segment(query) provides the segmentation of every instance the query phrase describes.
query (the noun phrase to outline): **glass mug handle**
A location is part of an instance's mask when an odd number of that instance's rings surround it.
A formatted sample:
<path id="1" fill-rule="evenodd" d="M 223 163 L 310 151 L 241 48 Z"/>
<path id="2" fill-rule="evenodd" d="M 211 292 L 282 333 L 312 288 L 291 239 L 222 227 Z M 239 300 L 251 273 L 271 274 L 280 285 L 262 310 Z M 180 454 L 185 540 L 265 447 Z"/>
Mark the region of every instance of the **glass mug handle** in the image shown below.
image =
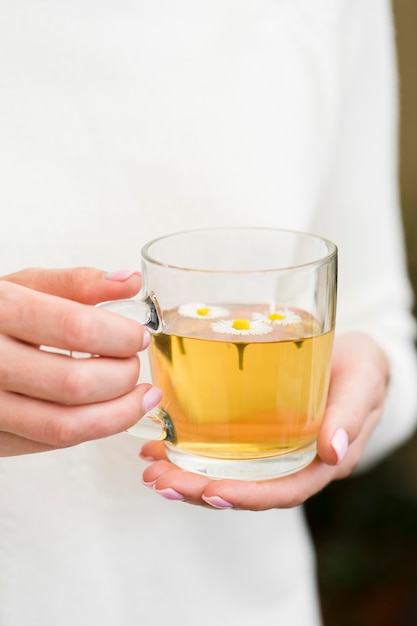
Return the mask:
<path id="1" fill-rule="evenodd" d="M 155 295 L 152 293 L 143 299 L 131 299 L 108 301 L 97 304 L 95 308 L 101 308 L 135 320 L 146 327 L 154 334 L 159 334 L 162 329 L 162 315 L 157 301 Z M 175 429 L 169 415 L 161 407 L 157 406 L 147 413 L 133 426 L 126 431 L 134 436 L 151 440 L 164 440 L 173 443 L 176 441 Z"/>
<path id="2" fill-rule="evenodd" d="M 154 333 L 160 333 L 162 329 L 162 316 L 159 305 L 154 294 L 150 293 L 145 299 L 127 299 L 102 302 L 96 305 L 96 308 L 103 308 L 107 310 L 135 320 L 148 328 Z"/>

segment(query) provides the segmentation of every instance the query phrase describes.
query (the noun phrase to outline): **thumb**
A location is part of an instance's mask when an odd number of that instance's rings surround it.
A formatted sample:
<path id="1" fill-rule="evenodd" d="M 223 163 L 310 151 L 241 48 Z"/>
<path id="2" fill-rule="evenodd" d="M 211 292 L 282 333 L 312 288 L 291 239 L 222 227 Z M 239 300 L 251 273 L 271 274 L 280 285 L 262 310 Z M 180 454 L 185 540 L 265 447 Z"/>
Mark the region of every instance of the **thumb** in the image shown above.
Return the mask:
<path id="1" fill-rule="evenodd" d="M 141 289 L 142 280 L 140 272 L 132 270 L 121 270 L 108 273 L 96 268 L 88 267 L 56 269 L 32 268 L 26 269 L 1 277 L 0 280 L 8 281 L 34 290 L 87 304 L 96 304 L 101 301 L 132 297 Z"/>
<path id="2" fill-rule="evenodd" d="M 381 414 L 388 382 L 388 372 L 389 368 L 387 358 L 381 349 L 371 337 L 357 333 L 349 333 L 335 343 L 334 357 L 332 365 L 329 394 L 325 417 L 318 439 L 318 453 L 322 461 L 331 465 L 340 463 L 343 459 L 349 446 L 358 438 L 361 433 L 369 435 L 369 430 L 374 428 Z"/>

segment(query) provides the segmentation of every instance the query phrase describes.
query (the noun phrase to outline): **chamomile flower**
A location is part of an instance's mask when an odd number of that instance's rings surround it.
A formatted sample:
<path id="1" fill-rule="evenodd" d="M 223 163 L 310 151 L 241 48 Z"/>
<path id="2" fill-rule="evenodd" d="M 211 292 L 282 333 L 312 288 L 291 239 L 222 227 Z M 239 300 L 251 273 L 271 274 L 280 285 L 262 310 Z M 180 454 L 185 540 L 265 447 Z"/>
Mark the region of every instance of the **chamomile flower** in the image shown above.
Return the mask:
<path id="1" fill-rule="evenodd" d="M 293 312 L 289 310 L 275 310 L 266 315 L 258 313 L 254 315 L 255 319 L 264 323 L 265 324 L 274 326 L 281 325 L 295 325 L 301 323 L 301 317 Z"/>
<path id="2" fill-rule="evenodd" d="M 251 335 L 261 335 L 266 334 L 272 331 L 272 326 L 266 324 L 261 320 L 235 319 L 229 320 L 221 320 L 212 324 L 211 327 L 216 332 L 225 334 L 246 336 Z"/>
<path id="3" fill-rule="evenodd" d="M 214 319 L 224 317 L 228 315 L 228 310 L 221 307 L 211 306 L 205 303 L 197 302 L 189 303 L 182 305 L 178 308 L 178 312 L 181 316 L 186 317 L 197 319 Z"/>

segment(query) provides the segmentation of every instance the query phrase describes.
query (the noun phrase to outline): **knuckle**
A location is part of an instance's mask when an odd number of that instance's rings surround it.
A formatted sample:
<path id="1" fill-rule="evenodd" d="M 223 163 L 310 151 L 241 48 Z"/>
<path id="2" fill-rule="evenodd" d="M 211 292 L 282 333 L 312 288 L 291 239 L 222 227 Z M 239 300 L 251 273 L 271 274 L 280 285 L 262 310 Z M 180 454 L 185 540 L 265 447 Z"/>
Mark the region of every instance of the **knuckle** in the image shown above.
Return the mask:
<path id="1" fill-rule="evenodd" d="M 78 266 L 80 267 L 69 268 L 62 276 L 62 280 L 64 281 L 65 287 L 69 287 L 78 290 L 79 288 L 84 286 L 91 276 L 92 268 L 85 266 Z"/>
<path id="2" fill-rule="evenodd" d="M 79 421 L 67 410 L 63 409 L 45 424 L 44 435 L 43 440 L 56 449 L 62 449 L 71 447 L 84 441 L 84 440 L 81 434 Z"/>
<path id="3" fill-rule="evenodd" d="M 4 280 L 0 280 L 0 328 L 7 330 L 10 324 L 19 319 L 21 315 L 21 299 L 19 296 L 19 287 L 10 282 Z"/>
<path id="4" fill-rule="evenodd" d="M 48 421 L 44 427 L 44 441 L 56 449 L 67 448 L 92 440 L 101 439 L 124 431 L 137 420 L 137 404 L 123 399 L 118 399 L 110 402 L 106 409 L 106 403 L 100 403 L 100 406 L 61 406 Z"/>
<path id="5" fill-rule="evenodd" d="M 78 307 L 77 309 L 73 308 L 66 314 L 63 320 L 63 335 L 70 348 L 83 350 L 90 340 L 94 332 L 94 325 L 92 316 L 88 315 L 88 311 Z"/>
<path id="6" fill-rule="evenodd" d="M 70 268 L 63 277 L 65 290 L 68 289 L 70 293 L 76 294 L 76 299 L 80 301 L 90 301 L 92 283 L 100 277 L 102 273 L 100 270 L 87 266 L 80 266 L 78 267 Z"/>
<path id="7" fill-rule="evenodd" d="M 61 377 L 59 392 L 61 402 L 69 406 L 88 404 L 99 401 L 107 400 L 127 393 L 133 389 L 138 381 L 140 370 L 139 359 L 135 356 L 124 359 L 111 360 L 105 357 L 86 359 L 68 359 L 64 372 Z"/>
<path id="8" fill-rule="evenodd" d="M 58 449 L 62 449 L 72 447 L 84 442 L 86 438 L 82 436 L 82 432 L 78 423 L 74 421 L 70 420 L 64 420 L 60 425 L 57 431 L 56 435 L 55 444 Z"/>
<path id="9" fill-rule="evenodd" d="M 85 398 L 85 389 L 88 388 L 88 384 L 83 367 L 79 367 L 83 365 L 83 364 L 69 358 L 66 366 L 66 370 L 61 379 L 60 391 L 60 395 L 63 403 L 69 405 L 79 404 L 83 402 Z"/>

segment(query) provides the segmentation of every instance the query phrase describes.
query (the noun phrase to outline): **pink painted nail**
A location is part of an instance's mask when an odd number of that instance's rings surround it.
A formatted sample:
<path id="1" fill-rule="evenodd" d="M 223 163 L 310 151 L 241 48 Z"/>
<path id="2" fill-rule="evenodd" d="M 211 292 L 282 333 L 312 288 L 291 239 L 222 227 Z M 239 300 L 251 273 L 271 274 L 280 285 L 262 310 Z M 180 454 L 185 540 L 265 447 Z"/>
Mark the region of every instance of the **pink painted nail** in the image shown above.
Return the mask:
<path id="1" fill-rule="evenodd" d="M 113 281 L 118 281 L 122 282 L 126 280 L 132 276 L 132 275 L 137 274 L 138 276 L 142 276 L 140 272 L 136 270 L 130 270 L 124 269 L 122 270 L 117 270 L 109 272 L 105 275 L 105 279 Z"/>
<path id="2" fill-rule="evenodd" d="M 153 488 L 154 484 L 155 484 L 156 480 L 150 481 L 145 481 L 142 477 L 142 484 L 147 487 Z"/>
<path id="3" fill-rule="evenodd" d="M 233 504 L 224 499 L 219 496 L 209 496 L 207 497 L 203 495 L 202 498 L 206 503 L 215 508 L 222 509 L 233 508 Z"/>
<path id="4" fill-rule="evenodd" d="M 163 497 L 169 500 L 180 501 L 184 500 L 185 499 L 184 495 L 183 495 L 174 489 L 172 488 L 158 489 L 154 487 L 154 491 Z"/>
<path id="5" fill-rule="evenodd" d="M 142 405 L 143 411 L 146 413 L 158 405 L 162 398 L 162 392 L 159 388 L 154 386 L 149 389 L 143 396 Z"/>
<path id="6" fill-rule="evenodd" d="M 349 445 L 348 437 L 347 433 L 343 428 L 339 428 L 333 436 L 331 440 L 331 444 L 337 456 L 337 464 L 340 464 L 345 456 Z"/>
<path id="7" fill-rule="evenodd" d="M 141 349 L 144 350 L 145 350 L 149 347 L 150 341 L 150 333 L 145 329 L 144 331 Z"/>
<path id="8" fill-rule="evenodd" d="M 157 460 L 156 458 L 149 455 L 145 455 L 141 452 L 140 451 L 138 456 L 144 461 L 147 462 L 153 462 Z"/>

